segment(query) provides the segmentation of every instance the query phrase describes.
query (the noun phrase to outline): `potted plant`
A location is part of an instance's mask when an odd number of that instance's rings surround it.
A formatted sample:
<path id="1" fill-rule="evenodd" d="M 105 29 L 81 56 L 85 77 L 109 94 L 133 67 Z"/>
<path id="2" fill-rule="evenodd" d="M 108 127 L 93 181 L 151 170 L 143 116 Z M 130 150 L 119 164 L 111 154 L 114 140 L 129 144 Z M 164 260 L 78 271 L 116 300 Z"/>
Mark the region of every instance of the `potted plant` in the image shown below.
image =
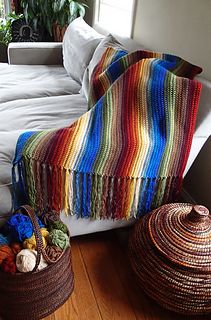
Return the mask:
<path id="1" fill-rule="evenodd" d="M 79 16 L 84 16 L 85 12 L 85 8 L 87 5 L 79 0 L 22 0 L 21 3 L 23 9 L 23 13 L 27 23 L 33 23 L 35 30 L 39 27 L 45 28 L 48 32 L 50 36 L 53 36 L 55 41 L 62 41 L 63 35 L 65 31 L 68 24 L 72 21 Z"/>
<path id="2" fill-rule="evenodd" d="M 62 41 L 65 32 L 68 25 L 75 19 L 80 16 L 84 17 L 85 13 L 85 9 L 87 6 L 84 2 L 72 0 L 63 0 L 59 1 L 54 1 L 53 10 L 54 14 L 54 18 L 53 29 L 52 27 L 54 39 L 56 41 Z"/>
<path id="3" fill-rule="evenodd" d="M 0 61 L 3 62 L 7 62 L 7 49 L 8 45 L 12 40 L 12 23 L 17 20 L 18 20 L 24 16 L 22 15 L 18 15 L 13 12 L 14 13 L 9 13 L 5 18 L 1 18 L 0 21 Z"/>

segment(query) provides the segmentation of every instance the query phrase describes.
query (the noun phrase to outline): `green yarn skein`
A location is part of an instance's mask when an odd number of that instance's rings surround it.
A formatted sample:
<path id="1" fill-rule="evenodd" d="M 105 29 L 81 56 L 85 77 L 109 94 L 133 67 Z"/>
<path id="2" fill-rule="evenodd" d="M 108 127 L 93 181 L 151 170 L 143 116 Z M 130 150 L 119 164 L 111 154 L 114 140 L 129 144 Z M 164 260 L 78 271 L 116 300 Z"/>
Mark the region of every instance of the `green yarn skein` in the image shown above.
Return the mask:
<path id="1" fill-rule="evenodd" d="M 49 230 L 52 231 L 54 229 L 60 230 L 66 234 L 68 234 L 68 229 L 66 225 L 61 221 L 51 221 L 49 224 Z"/>
<path id="2" fill-rule="evenodd" d="M 69 239 L 68 235 L 61 231 L 61 230 L 54 229 L 50 231 L 49 236 L 49 241 L 51 245 L 54 245 L 59 247 L 63 250 L 67 248 L 68 247 L 70 243 L 69 244 Z"/>

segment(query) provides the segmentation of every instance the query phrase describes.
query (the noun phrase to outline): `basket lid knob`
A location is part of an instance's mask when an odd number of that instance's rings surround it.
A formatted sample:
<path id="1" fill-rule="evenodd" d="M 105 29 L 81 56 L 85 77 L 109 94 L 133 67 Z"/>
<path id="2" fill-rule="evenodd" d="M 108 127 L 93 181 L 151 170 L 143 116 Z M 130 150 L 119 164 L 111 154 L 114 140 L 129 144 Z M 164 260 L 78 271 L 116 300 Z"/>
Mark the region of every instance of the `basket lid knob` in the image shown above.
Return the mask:
<path id="1" fill-rule="evenodd" d="M 198 223 L 205 222 L 209 220 L 209 211 L 205 206 L 199 205 L 194 205 L 191 211 L 187 216 L 187 217 L 189 220 L 190 221 Z"/>

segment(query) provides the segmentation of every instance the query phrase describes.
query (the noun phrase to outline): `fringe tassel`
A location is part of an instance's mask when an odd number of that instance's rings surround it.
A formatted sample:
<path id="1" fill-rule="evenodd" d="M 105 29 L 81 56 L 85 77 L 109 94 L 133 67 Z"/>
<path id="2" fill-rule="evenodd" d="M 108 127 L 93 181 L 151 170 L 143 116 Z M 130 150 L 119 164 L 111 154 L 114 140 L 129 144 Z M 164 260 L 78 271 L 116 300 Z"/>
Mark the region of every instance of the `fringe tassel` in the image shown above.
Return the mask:
<path id="1" fill-rule="evenodd" d="M 155 179 L 156 178 L 145 178 L 113 177 L 104 176 L 71 171 L 53 166 L 46 166 L 35 161 L 25 159 L 20 161 L 13 168 L 13 187 L 15 192 L 14 203 L 14 207 L 18 207 L 20 204 L 27 203 L 32 205 L 40 211 L 53 210 L 59 212 L 64 208 L 66 213 L 75 214 L 79 217 L 95 219 L 104 219 L 108 218 L 117 219 L 129 219 L 132 217 L 138 218 L 144 214 L 161 205 L 168 202 L 173 199 L 173 195 L 178 193 L 177 191 L 181 189 L 182 182 L 182 178 L 176 178 L 172 177 Z M 25 172 L 25 166 L 29 170 Z M 27 185 L 23 182 L 27 180 Z M 29 198 L 26 197 L 28 192 Z"/>
<path id="2" fill-rule="evenodd" d="M 27 194 L 25 182 L 25 168 L 23 164 L 22 160 L 17 163 L 19 164 L 15 164 L 12 169 L 12 173 L 13 189 L 13 207 L 15 211 L 19 206 L 20 206 L 28 202 L 29 200 L 27 196 Z"/>

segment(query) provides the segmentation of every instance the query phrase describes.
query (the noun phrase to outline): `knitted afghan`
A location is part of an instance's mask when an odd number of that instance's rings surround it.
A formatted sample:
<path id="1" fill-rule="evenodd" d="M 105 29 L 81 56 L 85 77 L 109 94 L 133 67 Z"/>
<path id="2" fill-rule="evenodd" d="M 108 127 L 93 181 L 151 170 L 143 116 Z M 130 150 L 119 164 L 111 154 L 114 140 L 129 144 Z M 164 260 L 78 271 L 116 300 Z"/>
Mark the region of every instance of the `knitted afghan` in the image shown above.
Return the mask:
<path id="1" fill-rule="evenodd" d="M 13 172 L 13 185 L 15 193 L 15 206 L 25 202 L 40 210 L 55 210 L 59 212 L 63 209 L 71 214 L 75 214 L 79 217 L 106 218 L 110 217 L 116 219 L 138 217 L 165 203 L 172 201 L 177 194 L 181 187 L 183 173 L 186 165 L 191 146 L 201 88 L 201 84 L 191 79 L 197 74 L 201 72 L 201 68 L 192 65 L 180 58 L 170 55 L 141 51 L 128 54 L 124 51 L 108 48 L 97 65 L 92 75 L 89 102 L 89 110 L 70 126 L 62 129 L 33 132 L 27 132 L 21 135 L 17 143 Z"/>

